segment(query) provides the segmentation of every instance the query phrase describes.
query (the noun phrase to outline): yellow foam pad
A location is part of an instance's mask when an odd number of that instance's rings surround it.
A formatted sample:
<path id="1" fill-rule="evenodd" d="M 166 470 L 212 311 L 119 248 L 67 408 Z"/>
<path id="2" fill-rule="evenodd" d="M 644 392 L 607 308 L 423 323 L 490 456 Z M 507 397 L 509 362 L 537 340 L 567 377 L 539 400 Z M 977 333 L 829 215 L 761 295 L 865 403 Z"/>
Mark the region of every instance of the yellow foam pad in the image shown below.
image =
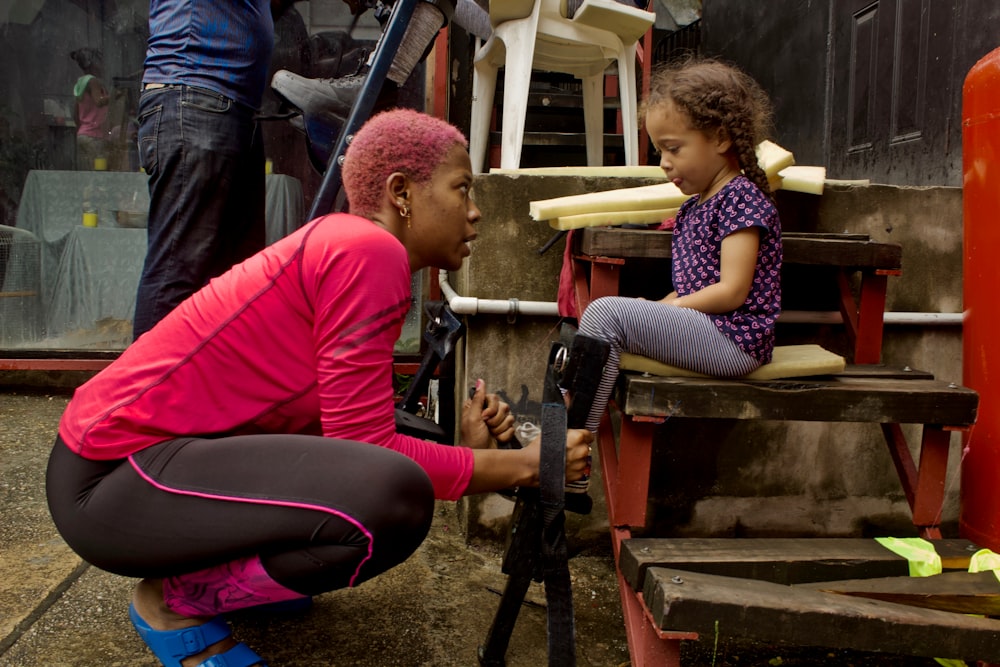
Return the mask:
<path id="1" fill-rule="evenodd" d="M 843 371 L 846 366 L 846 359 L 815 344 L 775 346 L 771 362 L 760 367 L 741 379 L 764 380 L 831 374 Z M 622 353 L 620 361 L 620 369 L 648 373 L 652 375 L 683 377 L 710 377 L 705 375 L 629 353 Z"/>

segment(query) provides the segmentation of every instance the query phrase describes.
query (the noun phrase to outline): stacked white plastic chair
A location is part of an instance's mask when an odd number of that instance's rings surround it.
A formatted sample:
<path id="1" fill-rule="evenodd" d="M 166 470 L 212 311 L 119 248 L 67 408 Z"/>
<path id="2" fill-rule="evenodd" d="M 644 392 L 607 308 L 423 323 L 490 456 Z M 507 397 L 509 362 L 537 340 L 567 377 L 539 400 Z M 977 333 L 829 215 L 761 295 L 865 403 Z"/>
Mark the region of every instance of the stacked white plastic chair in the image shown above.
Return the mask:
<path id="1" fill-rule="evenodd" d="M 638 165 L 638 138 L 636 60 L 637 41 L 653 24 L 656 14 L 609 0 L 586 0 L 571 19 L 566 16 L 566 0 L 494 0 L 489 4 L 493 35 L 476 53 L 470 138 L 470 151 L 474 171 L 479 173 L 485 165 L 498 69 L 505 68 L 501 134 L 501 168 L 514 169 L 520 166 L 528 96 L 532 70 L 572 74 L 582 80 L 587 160 L 589 167 L 603 164 L 603 128 L 604 74 L 613 63 L 617 65 L 626 165 Z"/>

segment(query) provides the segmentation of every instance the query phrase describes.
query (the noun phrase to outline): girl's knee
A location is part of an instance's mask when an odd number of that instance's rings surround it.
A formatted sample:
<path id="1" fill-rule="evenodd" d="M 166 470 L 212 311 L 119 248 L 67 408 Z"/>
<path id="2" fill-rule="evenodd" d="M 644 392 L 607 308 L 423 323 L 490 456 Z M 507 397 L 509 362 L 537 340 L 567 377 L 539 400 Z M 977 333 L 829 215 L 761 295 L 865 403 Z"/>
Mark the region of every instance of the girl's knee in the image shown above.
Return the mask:
<path id="1" fill-rule="evenodd" d="M 620 328 L 620 315 L 623 302 L 623 297 L 607 296 L 598 298 L 590 303 L 581 315 L 578 328 L 580 333 L 592 337 L 608 340 L 613 336 L 612 331 Z"/>

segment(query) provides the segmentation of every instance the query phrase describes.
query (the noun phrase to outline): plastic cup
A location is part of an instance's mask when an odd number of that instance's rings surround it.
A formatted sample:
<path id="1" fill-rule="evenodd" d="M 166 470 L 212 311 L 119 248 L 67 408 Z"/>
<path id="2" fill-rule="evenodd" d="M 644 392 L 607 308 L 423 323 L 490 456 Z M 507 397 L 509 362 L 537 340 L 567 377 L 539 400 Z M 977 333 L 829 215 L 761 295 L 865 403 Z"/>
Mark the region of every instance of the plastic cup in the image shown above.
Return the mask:
<path id="1" fill-rule="evenodd" d="M 95 212 L 84 212 L 83 215 L 82 222 L 83 226 L 87 227 L 96 228 L 98 225 L 98 214 Z"/>

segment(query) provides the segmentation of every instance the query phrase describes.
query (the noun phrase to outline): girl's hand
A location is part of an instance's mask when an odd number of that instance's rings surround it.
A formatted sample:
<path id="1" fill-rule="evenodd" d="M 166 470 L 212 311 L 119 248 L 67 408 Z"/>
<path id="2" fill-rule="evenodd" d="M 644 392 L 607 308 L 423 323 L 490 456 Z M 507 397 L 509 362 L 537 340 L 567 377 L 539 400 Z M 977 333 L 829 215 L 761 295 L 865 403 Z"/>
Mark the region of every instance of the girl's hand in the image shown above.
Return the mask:
<path id="1" fill-rule="evenodd" d="M 666 305 L 676 305 L 674 302 L 678 299 L 678 295 L 675 290 L 658 301 L 660 303 Z"/>

